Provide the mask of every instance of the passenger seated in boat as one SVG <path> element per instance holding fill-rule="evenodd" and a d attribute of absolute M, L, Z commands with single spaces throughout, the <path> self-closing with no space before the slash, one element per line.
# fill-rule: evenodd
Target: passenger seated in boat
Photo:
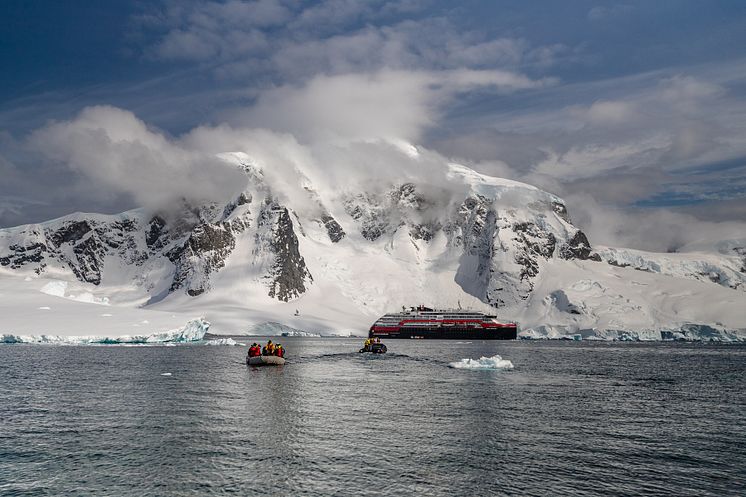
<path fill-rule="evenodd" d="M 266 346 L 262 349 L 262 355 L 274 355 L 275 350 L 275 346 L 271 340 L 268 340 L 268 342 Z"/>
<path fill-rule="evenodd" d="M 283 358 L 284 356 L 284 349 L 282 345 L 281 344 L 277 344 L 275 348 L 274 355 L 276 355 L 278 357 Z"/>
<path fill-rule="evenodd" d="M 248 354 L 249 357 L 255 357 L 261 355 L 261 351 L 260 347 L 257 343 L 253 343 L 249 349 Z"/>

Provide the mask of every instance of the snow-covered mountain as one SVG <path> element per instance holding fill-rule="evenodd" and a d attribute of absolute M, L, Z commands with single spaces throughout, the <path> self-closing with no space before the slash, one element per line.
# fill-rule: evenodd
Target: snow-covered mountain
<path fill-rule="evenodd" d="M 573 225 L 562 199 L 527 184 L 482 175 L 458 163 L 445 165 L 445 185 L 407 180 L 338 189 L 317 188 L 300 169 L 296 178 L 283 178 L 301 185 L 290 196 L 246 153 L 220 154 L 221 159 L 247 173 L 247 190 L 222 204 L 173 206 L 162 212 L 135 210 L 116 215 L 75 214 L 43 223 L 0 230 L 0 289 L 4 314 L 18 317 L 4 320 L 0 335 L 40 334 L 33 310 L 35 294 L 62 300 L 84 313 L 100 304 L 182 316 L 201 315 L 212 323 L 212 333 L 242 333 L 268 322 L 311 332 L 364 334 L 372 321 L 384 312 L 419 303 L 448 307 L 461 306 L 492 312 L 519 321 L 524 337 L 556 337 L 579 334 L 588 338 L 677 338 L 689 337 L 746 338 L 746 243 L 731 243 L 718 252 L 659 254 L 591 245 L 584 233 Z M 85 330 L 64 331 L 71 323 L 58 321 L 60 333 L 83 335 Z M 17 312 L 18 294 L 29 307 L 26 313 Z"/>

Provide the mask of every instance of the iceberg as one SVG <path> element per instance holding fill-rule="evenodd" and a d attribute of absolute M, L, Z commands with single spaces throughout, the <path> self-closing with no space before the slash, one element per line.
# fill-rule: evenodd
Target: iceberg
<path fill-rule="evenodd" d="M 510 360 L 504 359 L 498 355 L 490 357 L 482 357 L 479 359 L 464 358 L 457 362 L 449 363 L 449 367 L 457 369 L 466 369 L 489 370 L 511 369 L 515 368 L 513 364 Z"/>

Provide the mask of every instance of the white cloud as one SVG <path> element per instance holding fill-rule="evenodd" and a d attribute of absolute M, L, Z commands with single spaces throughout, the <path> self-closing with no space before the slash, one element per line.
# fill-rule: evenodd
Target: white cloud
<path fill-rule="evenodd" d="M 238 194 L 246 183 L 246 178 L 238 170 L 207 154 L 184 148 L 180 144 L 149 128 L 130 112 L 107 106 L 86 107 L 75 119 L 50 124 L 34 132 L 29 139 L 30 146 L 53 164 L 61 165 L 89 179 L 98 192 L 130 195 L 140 206 L 161 207 L 178 201 L 183 198 L 196 203 L 226 199 Z"/>
<path fill-rule="evenodd" d="M 596 176 L 621 168 L 634 169 L 654 164 L 657 156 L 670 147 L 670 141 L 666 135 L 659 135 L 642 140 L 623 143 L 617 143 L 602 145 L 593 145 L 573 147 L 565 153 L 558 153 L 547 149 L 547 158 L 536 165 L 534 169 L 536 173 L 557 177 L 566 181 L 580 178 Z"/>
<path fill-rule="evenodd" d="M 660 96 L 670 102 L 681 104 L 682 100 L 688 102 L 696 100 L 708 100 L 722 95 L 726 92 L 720 85 L 698 79 L 692 76 L 678 75 L 668 78 L 664 78 L 659 82 L 660 92 Z"/>
<path fill-rule="evenodd" d="M 236 111 L 230 117 L 231 121 L 250 127 L 265 127 L 278 131 L 291 133 L 302 141 L 347 141 L 380 139 L 418 141 L 427 127 L 435 122 L 443 105 L 460 92 L 479 87 L 486 87 L 505 92 L 538 87 L 548 82 L 532 80 L 522 75 L 503 71 L 484 71 L 458 70 L 437 72 L 385 70 L 370 74 L 350 74 L 331 76 L 317 76 L 301 86 L 285 86 L 263 92 L 253 107 Z"/>
<path fill-rule="evenodd" d="M 628 121 L 633 115 L 635 111 L 634 104 L 620 101 L 612 101 L 598 100 L 589 107 L 587 116 L 590 121 L 596 123 L 618 123 Z"/>
<path fill-rule="evenodd" d="M 660 252 L 679 250 L 688 246 L 713 246 L 717 241 L 743 237 L 746 232 L 746 223 L 735 221 L 720 222 L 703 220 L 691 214 L 664 209 L 621 209 L 616 205 L 600 202 L 591 195 L 578 193 L 565 198 L 574 221 L 583 228 L 592 244 L 600 244 L 608 246 L 627 247 Z"/>
<path fill-rule="evenodd" d="M 157 37 L 144 51 L 152 59 L 183 60 L 209 63 L 212 71 L 223 78 L 282 82 L 297 81 L 321 74 L 340 74 L 354 72 L 372 72 L 388 68 L 401 70 L 484 69 L 507 69 L 518 71 L 524 67 L 548 67 L 568 50 L 561 43 L 535 47 L 524 38 L 491 37 L 479 32 L 459 29 L 446 18 L 428 14 L 416 1 L 390 2 L 381 1 L 331 0 L 309 4 L 280 3 L 271 1 L 249 2 L 233 0 L 225 3 L 167 3 L 162 12 L 141 17 L 139 28 L 144 32 L 132 37 L 137 39 Z"/>

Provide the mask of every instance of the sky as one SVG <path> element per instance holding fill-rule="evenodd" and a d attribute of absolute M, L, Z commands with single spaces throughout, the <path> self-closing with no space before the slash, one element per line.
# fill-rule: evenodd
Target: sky
<path fill-rule="evenodd" d="M 702 239 L 746 238 L 746 1 L 509 1 L 363 0 L 149 1 L 74 2 L 8 0 L 0 8 L 0 228 L 41 221 L 77 211 L 113 213 L 139 206 L 156 207 L 186 198 L 195 202 L 223 199 L 241 189 L 244 180 L 215 156 L 223 151 L 251 151 L 279 181 L 287 182 L 301 162 L 317 184 L 386 183 L 408 176 L 436 177 L 437 162 L 458 161 L 485 173 L 534 184 L 565 199 L 574 222 L 587 232 L 592 243 L 662 251 L 681 249 Z M 413 144 L 430 158 L 415 167 L 394 152 Z"/>

